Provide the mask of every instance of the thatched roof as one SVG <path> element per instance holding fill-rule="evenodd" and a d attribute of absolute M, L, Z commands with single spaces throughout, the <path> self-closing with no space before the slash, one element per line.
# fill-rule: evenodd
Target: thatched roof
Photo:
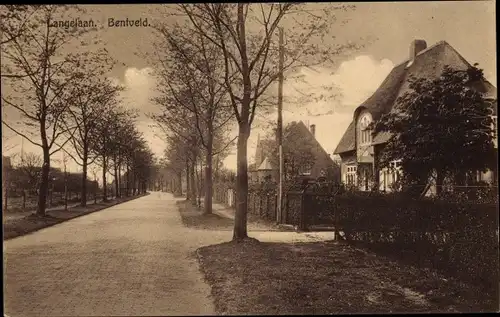
<path fill-rule="evenodd" d="M 355 145 L 355 125 L 353 120 L 349 125 L 347 129 L 341 139 L 334 152 L 334 154 L 338 154 L 347 152 L 355 150 L 356 146 Z"/>
<path fill-rule="evenodd" d="M 454 48 L 445 41 L 441 41 L 418 53 L 411 64 L 409 59 L 395 66 L 376 91 L 364 102 L 355 110 L 353 120 L 345 132 L 342 138 L 334 152 L 336 154 L 344 153 L 355 149 L 355 121 L 358 114 L 365 109 L 370 112 L 374 120 L 379 119 L 381 115 L 390 112 L 393 108 L 397 99 L 409 90 L 409 79 L 412 75 L 418 78 L 428 78 L 433 79 L 439 77 L 446 65 L 458 70 L 465 70 L 471 66 Z M 478 84 L 475 88 L 484 93 L 487 98 L 497 99 L 497 94 L 496 87 L 486 81 Z M 373 144 L 379 144 L 387 142 L 390 136 L 387 132 L 374 136 Z"/>

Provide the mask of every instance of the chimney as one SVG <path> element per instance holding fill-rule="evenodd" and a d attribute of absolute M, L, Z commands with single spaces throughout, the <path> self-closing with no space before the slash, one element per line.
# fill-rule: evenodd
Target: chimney
<path fill-rule="evenodd" d="M 413 40 L 410 45 L 410 51 L 409 58 L 410 62 L 414 60 L 415 56 L 420 52 L 426 49 L 427 47 L 426 41 L 425 40 L 417 39 L 415 40 Z"/>
<path fill-rule="evenodd" d="M 315 136 L 315 130 L 316 126 L 315 124 L 311 124 L 310 127 L 310 131 L 313 136 L 314 138 Z"/>

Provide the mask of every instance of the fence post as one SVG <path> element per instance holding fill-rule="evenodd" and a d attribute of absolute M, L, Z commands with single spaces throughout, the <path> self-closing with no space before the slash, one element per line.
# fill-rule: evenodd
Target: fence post
<path fill-rule="evenodd" d="M 261 193 L 259 193 L 259 213 L 258 211 L 259 216 L 262 216 L 262 212 L 263 206 L 262 208 L 263 203 L 262 205 L 262 199 L 263 201 Z"/>
<path fill-rule="evenodd" d="M 282 216 L 285 216 L 281 219 L 282 223 L 286 224 L 288 221 L 289 202 L 289 193 L 287 193 L 285 197 L 285 210 L 282 210 Z"/>
<path fill-rule="evenodd" d="M 267 219 L 269 212 L 269 193 L 267 193 L 266 196 L 266 205 L 264 218 Z"/>
<path fill-rule="evenodd" d="M 22 207 L 23 211 L 26 211 L 26 190 L 23 190 L 23 198 Z"/>
<path fill-rule="evenodd" d="M 253 213 L 256 214 L 257 214 L 256 209 L 256 196 L 254 193 L 253 198 Z"/>
<path fill-rule="evenodd" d="M 304 189 L 301 194 L 301 203 L 299 225 L 298 227 L 299 231 L 307 231 L 307 227 L 305 211 L 305 205 L 307 200 L 306 195 L 307 197 L 306 190 Z"/>
<path fill-rule="evenodd" d="M 278 196 L 276 192 L 274 195 L 274 209 L 273 216 L 274 214 L 274 219 L 278 219 L 278 210 L 280 213 L 279 218 L 281 222 L 282 216 L 282 204 L 279 209 L 277 208 L 278 204 Z"/>

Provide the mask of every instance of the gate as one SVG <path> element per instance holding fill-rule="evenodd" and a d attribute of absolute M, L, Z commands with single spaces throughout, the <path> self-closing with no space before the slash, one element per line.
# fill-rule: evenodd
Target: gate
<path fill-rule="evenodd" d="M 299 190 L 291 190 L 286 193 L 282 217 L 282 223 L 295 226 L 301 231 L 314 230 L 333 230 L 337 221 L 337 216 L 335 210 L 335 197 L 338 195 L 340 187 L 338 185 L 313 183 L 305 185 Z"/>

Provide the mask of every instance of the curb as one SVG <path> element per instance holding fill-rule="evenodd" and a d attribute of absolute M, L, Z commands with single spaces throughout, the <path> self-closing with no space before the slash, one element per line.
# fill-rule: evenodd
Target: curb
<path fill-rule="evenodd" d="M 84 216 L 112 207 L 117 205 L 149 195 L 151 193 L 147 193 L 142 195 L 134 196 L 122 201 L 113 203 L 109 205 L 103 206 L 100 208 L 79 214 L 74 216 L 70 218 L 63 219 L 59 219 L 52 223 L 45 224 L 39 227 L 31 228 L 33 229 L 23 232 L 16 232 L 9 236 L 5 237 L 5 231 L 3 237 L 3 241 L 5 241 L 22 236 L 24 236 L 38 231 L 42 229 L 50 227 L 67 221 Z M 5 230 L 5 225 L 4 228 L 4 232 Z"/>

